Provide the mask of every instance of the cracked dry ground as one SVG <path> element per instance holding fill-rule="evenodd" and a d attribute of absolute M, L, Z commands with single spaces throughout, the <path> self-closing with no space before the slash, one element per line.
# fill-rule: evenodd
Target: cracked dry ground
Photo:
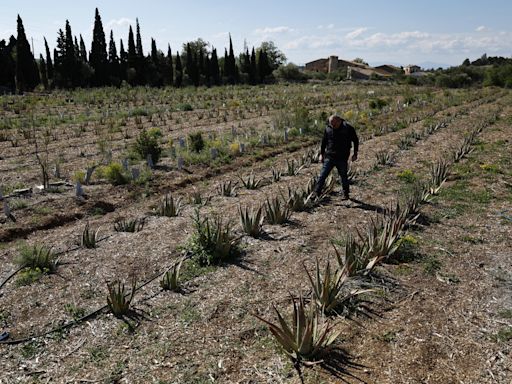
<path fill-rule="evenodd" d="M 420 122 L 402 130 L 363 142 L 357 169 L 369 172 L 360 176 L 353 188 L 354 201 L 344 202 L 335 194 L 308 212 L 294 213 L 289 224 L 282 226 L 265 225 L 266 239 L 243 238 L 245 253 L 237 262 L 206 270 L 189 281 L 184 294 L 161 292 L 157 280 L 137 293 L 134 305 L 148 316 L 132 334 L 113 316 L 104 314 L 62 333 L 14 346 L 2 346 L 2 382 L 124 382 L 199 383 L 204 382 L 299 383 L 294 368 L 277 347 L 268 330 L 251 313 L 274 320 L 272 304 L 289 313 L 288 293 L 308 292 L 304 264 L 311 271 L 316 256 L 324 263 L 332 252 L 330 240 L 342 238 L 345 232 L 364 228 L 379 207 L 387 207 L 408 184 L 396 176 L 409 169 L 420 179 L 427 179 L 431 160 L 449 155 L 475 123 L 498 111 L 501 119 L 482 130 L 471 156 L 454 166 L 439 196 L 421 208 L 422 215 L 417 225 L 409 229 L 410 247 L 402 250 L 404 262 L 379 266 L 369 283 L 377 290 L 371 299 L 372 318 L 338 319 L 341 335 L 325 364 L 304 370 L 305 382 L 432 383 L 510 383 L 510 341 L 512 337 L 511 260 L 512 144 L 510 140 L 512 117 L 509 94 L 452 119 L 448 126 L 418 141 L 411 149 L 398 151 L 398 137 L 422 127 Z M 47 276 L 31 286 L 8 285 L 1 296 L 3 321 L 13 326 L 13 336 L 23 336 L 35 330 L 44 330 L 70 319 L 66 306 L 72 305 L 88 312 L 105 304 L 105 280 L 135 276 L 142 282 L 174 261 L 170 257 L 192 232 L 191 207 L 187 206 L 179 218 L 150 217 L 143 231 L 133 234 L 111 232 L 111 223 L 119 212 L 96 219 L 90 224 L 103 226 L 103 234 L 113 234 L 96 249 L 71 251 L 63 256 L 58 275 Z M 237 205 L 256 205 L 290 186 L 304 186 L 320 169 L 315 163 L 298 174 L 253 191 L 240 190 L 237 198 L 215 197 L 201 212 L 216 212 L 237 221 Z M 65 246 L 79 235 L 84 222 L 32 234 L 29 241 Z M 395 151 L 394 166 L 374 169 L 375 154 L 380 148 Z M 123 209 L 122 216 L 140 216 L 150 209 L 149 203 L 138 203 Z M 219 180 L 235 179 L 235 173 L 227 173 L 197 187 L 212 195 Z M 256 177 L 268 177 L 271 161 L 253 165 Z M 277 156 L 275 165 L 282 166 L 285 158 L 297 158 L 296 154 Z M 7 264 L 16 251 L 12 246 L 1 259 Z M 175 194 L 185 196 L 191 189 L 186 187 Z"/>

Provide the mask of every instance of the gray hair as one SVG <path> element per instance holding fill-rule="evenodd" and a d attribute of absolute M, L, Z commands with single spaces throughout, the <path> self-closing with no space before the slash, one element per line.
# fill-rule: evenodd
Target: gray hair
<path fill-rule="evenodd" d="M 335 119 L 339 119 L 342 120 L 341 116 L 338 115 L 338 114 L 335 114 L 331 115 L 328 119 L 329 124 L 333 124 L 332 123 Z"/>

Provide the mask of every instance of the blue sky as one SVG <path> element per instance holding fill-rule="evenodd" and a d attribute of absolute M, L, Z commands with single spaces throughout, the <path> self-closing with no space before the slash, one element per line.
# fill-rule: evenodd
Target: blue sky
<path fill-rule="evenodd" d="M 512 2 L 508 0 L 467 1 L 439 0 L 348 1 L 342 0 L 305 1 L 301 0 L 287 1 L 198 0 L 180 1 L 169 0 L 107 1 L 16 0 L 2 2 L 0 16 L 0 39 L 7 38 L 16 31 L 16 17 L 19 12 L 23 20 L 28 38 L 33 37 L 36 55 L 43 49 L 43 35 L 54 47 L 58 28 L 64 29 L 65 20 L 69 19 L 74 35 L 82 34 L 88 48 L 90 44 L 95 7 L 99 8 L 107 37 L 112 28 L 117 43 L 121 37 L 126 44 L 129 24 L 135 25 L 135 18 L 139 18 L 144 49 L 148 52 L 150 37 L 156 38 L 158 48 L 165 50 L 169 42 L 174 52 L 185 42 L 201 37 L 216 47 L 221 55 L 228 44 L 228 32 L 232 35 L 235 52 L 241 51 L 245 41 L 250 48 L 270 39 L 284 52 L 290 62 L 301 64 L 318 58 L 336 55 L 345 59 L 360 57 L 372 64 L 391 63 L 404 65 L 429 62 L 453 65 L 459 64 L 467 57 L 474 60 L 485 52 L 489 55 L 512 56 Z"/>

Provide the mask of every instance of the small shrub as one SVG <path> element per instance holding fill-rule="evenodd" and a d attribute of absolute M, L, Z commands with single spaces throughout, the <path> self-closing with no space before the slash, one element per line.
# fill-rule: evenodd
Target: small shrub
<path fill-rule="evenodd" d="M 305 266 L 304 267 L 312 288 L 314 301 L 318 307 L 325 315 L 338 314 L 344 311 L 344 307 L 348 305 L 355 296 L 371 291 L 369 290 L 354 290 L 350 292 L 346 292 L 345 285 L 349 277 L 347 271 L 343 269 L 332 271 L 328 260 L 325 270 L 323 274 L 321 272 L 319 262 L 317 257 L 316 262 L 316 269 L 315 278 L 313 278 Z"/>
<path fill-rule="evenodd" d="M 72 180 L 74 183 L 79 182 L 83 185 L 85 184 L 85 181 L 86 175 L 84 171 L 77 171 L 73 174 L 72 179 Z"/>
<path fill-rule="evenodd" d="M 114 230 L 117 232 L 138 232 L 142 230 L 145 224 L 145 220 L 144 218 L 140 219 L 137 218 L 133 219 L 119 219 L 115 221 L 114 226 Z"/>
<path fill-rule="evenodd" d="M 239 205 L 240 223 L 241 221 L 242 230 L 247 234 L 252 237 L 257 238 L 262 234 L 262 226 L 263 218 L 262 214 L 263 208 L 261 207 L 255 212 L 254 210 L 250 210 L 247 208 L 243 209 Z"/>
<path fill-rule="evenodd" d="M 108 165 L 100 169 L 98 173 L 103 176 L 113 185 L 121 185 L 129 183 L 129 178 L 126 174 L 121 164 L 117 162 L 113 162 Z"/>
<path fill-rule="evenodd" d="M 317 309 L 316 305 L 310 305 L 309 310 L 307 309 L 303 298 L 301 296 L 297 301 L 293 300 L 293 314 L 290 322 L 286 321 L 278 310 L 274 307 L 278 320 L 277 324 L 268 321 L 257 315 L 254 316 L 268 325 L 270 331 L 283 349 L 286 354 L 291 358 L 294 363 L 300 363 L 303 361 L 314 361 L 318 355 L 331 345 L 340 333 L 333 330 L 335 326 L 321 320 L 321 314 Z"/>
<path fill-rule="evenodd" d="M 397 176 L 399 179 L 407 183 L 412 183 L 416 182 L 417 178 L 416 174 L 411 170 L 410 169 L 406 169 L 401 172 L 398 173 Z"/>
<path fill-rule="evenodd" d="M 16 258 L 15 262 L 18 266 L 33 270 L 39 269 L 43 273 L 52 273 L 56 271 L 58 264 L 58 259 L 52 249 L 47 247 L 43 245 L 41 246 L 35 245 L 31 247 L 26 246 L 21 248 L 19 256 Z"/>
<path fill-rule="evenodd" d="M 222 196 L 229 197 L 236 196 L 236 183 L 235 183 L 231 181 L 225 181 L 227 182 L 222 182 L 218 185 L 217 189 L 220 195 Z"/>
<path fill-rule="evenodd" d="M 194 152 L 198 153 L 200 152 L 204 149 L 205 145 L 201 132 L 196 132 L 198 133 L 193 133 L 189 134 L 190 149 Z"/>
<path fill-rule="evenodd" d="M 192 250 L 196 255 L 198 262 L 201 266 L 210 265 L 217 265 L 235 256 L 238 252 L 236 241 L 232 233 L 231 226 L 229 222 L 225 224 L 219 217 L 210 218 L 210 217 L 201 218 L 199 214 L 199 210 L 196 209 L 194 217 L 194 232 L 191 243 Z"/>
<path fill-rule="evenodd" d="M 95 231 L 91 231 L 89 222 L 87 222 L 82 234 L 80 245 L 85 248 L 92 249 L 97 247 L 98 236 L 99 232 L 99 228 Z"/>
<path fill-rule="evenodd" d="M 179 276 L 181 267 L 183 260 L 176 264 L 169 270 L 165 272 L 160 283 L 161 288 L 165 290 L 178 291 L 179 287 Z"/>
<path fill-rule="evenodd" d="M 135 294 L 136 288 L 136 284 L 135 280 L 132 284 L 131 290 L 130 294 L 125 288 L 125 285 L 118 281 L 115 281 L 111 283 L 107 283 L 108 294 L 107 297 L 107 305 L 110 311 L 115 317 L 119 318 L 124 319 L 125 316 L 129 316 L 131 312 L 130 306 Z"/>
<path fill-rule="evenodd" d="M 290 211 L 286 204 L 283 204 L 279 198 L 277 197 L 271 199 L 267 199 L 265 203 L 265 218 L 269 224 L 282 224 L 289 220 L 290 215 Z"/>
<path fill-rule="evenodd" d="M 238 177 L 245 188 L 249 190 L 253 190 L 257 189 L 260 185 L 262 180 L 256 180 L 254 173 L 252 173 L 246 177 L 238 176 Z"/>
<path fill-rule="evenodd" d="M 381 150 L 375 154 L 378 166 L 379 165 L 385 166 L 387 165 L 391 165 L 392 163 L 392 154 L 389 152 L 385 150 Z"/>
<path fill-rule="evenodd" d="M 162 200 L 157 210 L 157 215 L 160 216 L 170 217 L 174 217 L 178 216 L 181 211 L 183 207 L 181 198 L 174 199 L 171 194 L 166 194 Z"/>
<path fill-rule="evenodd" d="M 155 165 L 160 160 L 162 149 L 160 142 L 162 135 L 161 130 L 157 128 L 153 128 L 149 130 L 143 129 L 137 138 L 133 148 L 135 152 L 141 159 L 146 160 L 147 156 L 150 155 L 153 162 Z"/>
<path fill-rule="evenodd" d="M 280 181 L 282 175 L 281 171 L 276 169 L 272 167 L 272 182 L 274 183 Z"/>

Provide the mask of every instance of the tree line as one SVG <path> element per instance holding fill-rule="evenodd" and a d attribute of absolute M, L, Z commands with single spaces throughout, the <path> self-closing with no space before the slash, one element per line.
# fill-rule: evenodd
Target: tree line
<path fill-rule="evenodd" d="M 111 30 L 108 44 L 99 12 L 96 7 L 91 47 L 89 53 L 81 36 L 73 35 L 70 23 L 67 19 L 64 30 L 59 29 L 57 33 L 57 44 L 52 53 L 45 37 L 45 54 L 35 58 L 28 42 L 21 17 L 17 17 L 17 37 L 11 36 L 8 42 L 0 40 L 0 93 L 33 91 L 40 84 L 46 89 L 61 88 L 119 86 L 125 83 L 135 86 L 171 86 L 180 87 L 189 85 L 198 86 L 216 86 L 226 84 L 249 84 L 254 85 L 273 81 L 272 72 L 286 62 L 286 56 L 271 42 L 264 42 L 257 48 L 252 47 L 251 52 L 246 46 L 243 52 L 235 57 L 231 36 L 229 36 L 229 50 L 225 48 L 223 57 L 218 56 L 217 49 L 200 39 L 183 44 L 182 51 L 173 53 L 168 44 L 166 54 L 157 48 L 156 41 L 152 38 L 149 54 L 144 55 L 139 20 L 136 20 L 135 35 L 130 25 L 126 49 L 122 38 L 117 45 Z"/>

